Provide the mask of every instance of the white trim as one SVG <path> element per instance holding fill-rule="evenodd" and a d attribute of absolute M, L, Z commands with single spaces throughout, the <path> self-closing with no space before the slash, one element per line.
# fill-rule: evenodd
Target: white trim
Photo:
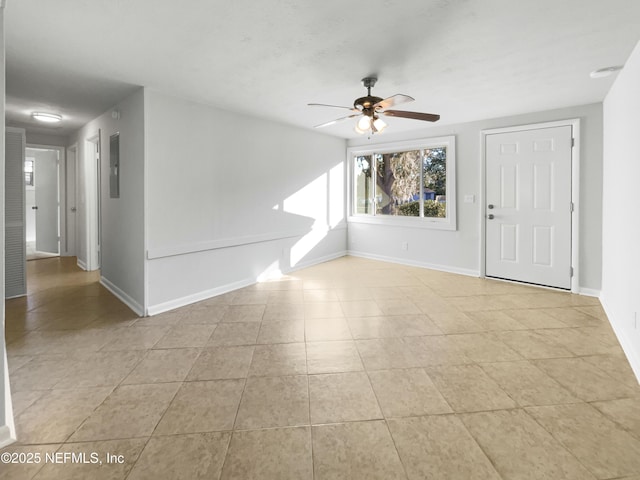
<path fill-rule="evenodd" d="M 85 240 L 86 244 L 86 270 L 91 271 L 100 269 L 98 247 L 99 249 L 100 212 L 98 211 L 100 203 L 98 196 L 101 193 L 98 185 L 98 171 L 96 159 L 101 154 L 100 135 L 100 128 L 95 134 L 86 136 L 84 140 L 84 145 L 83 158 L 84 166 L 83 170 L 84 174 L 85 198 L 85 214 L 86 236 Z M 94 151 L 96 144 L 98 147 L 98 153 Z"/>
<path fill-rule="evenodd" d="M 169 301 L 160 304 L 148 306 L 146 310 L 146 315 L 151 316 L 155 315 L 204 300 L 226 293 L 258 283 L 257 278 L 253 277 L 244 279 L 234 282 Z M 295 271 L 342 257 L 348 254 L 345 250 L 332 254 L 297 264 L 297 265 L 282 272 L 284 274 Z"/>
<path fill-rule="evenodd" d="M 17 439 L 12 436 L 10 427 L 7 425 L 2 425 L 0 428 L 0 448 L 3 448 L 15 442 Z"/>
<path fill-rule="evenodd" d="M 137 314 L 140 316 L 144 316 L 144 308 L 138 302 L 117 286 L 113 283 L 103 276 L 100 276 L 100 284 L 102 285 Z"/>
<path fill-rule="evenodd" d="M 347 222 L 398 226 L 457 231 L 457 222 L 456 165 L 457 161 L 456 152 L 456 136 L 452 134 L 445 136 L 425 138 L 397 142 L 348 147 L 346 163 L 347 174 L 346 178 L 347 184 Z M 354 214 L 353 209 L 354 195 L 353 172 L 353 155 L 364 155 L 376 153 L 385 153 L 397 151 L 421 149 L 439 145 L 447 145 L 446 177 L 447 217 L 443 218 L 390 216 L 384 215 Z M 375 185 L 372 186 L 375 194 Z"/>
<path fill-rule="evenodd" d="M 601 294 L 600 290 L 588 288 L 580 287 L 578 289 L 578 294 L 591 297 L 599 298 Z"/>
<path fill-rule="evenodd" d="M 423 262 L 401 258 L 387 256 L 367 253 L 354 250 L 348 250 L 347 253 L 350 256 L 365 258 L 410 266 L 423 268 L 474 277 L 479 277 L 480 272 L 476 270 L 462 268 L 445 265 Z"/>
<path fill-rule="evenodd" d="M 480 135 L 481 149 L 480 147 L 481 159 L 480 192 L 479 196 L 480 206 L 479 220 L 480 224 L 480 277 L 486 278 L 486 219 L 485 215 L 486 191 L 486 139 L 487 135 L 567 126 L 572 126 L 572 137 L 576 140 L 571 150 L 571 160 L 572 164 L 571 173 L 571 180 L 572 188 L 571 197 L 574 207 L 571 218 L 571 244 L 571 267 L 573 267 L 573 276 L 571 280 L 571 293 L 580 294 L 581 290 L 579 283 L 580 264 L 579 259 L 579 238 L 580 230 L 579 226 L 580 198 L 579 192 L 580 184 L 580 118 L 521 125 L 491 129 L 481 130 Z M 589 289 L 581 289 L 586 291 Z"/>
<path fill-rule="evenodd" d="M 82 269 L 82 270 L 87 271 L 87 266 L 85 262 L 83 261 L 78 257 L 76 257 L 77 259 L 77 266 Z"/>
<path fill-rule="evenodd" d="M 600 302 L 609 320 L 609 323 L 613 329 L 620 344 L 639 383 L 640 383 L 640 356 L 635 349 L 632 341 L 618 325 L 623 322 L 618 322 L 606 299 L 602 295 L 600 298 Z"/>

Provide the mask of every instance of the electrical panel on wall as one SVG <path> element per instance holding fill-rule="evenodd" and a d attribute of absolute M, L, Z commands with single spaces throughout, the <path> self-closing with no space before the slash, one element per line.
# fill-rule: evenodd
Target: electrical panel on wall
<path fill-rule="evenodd" d="M 110 173 L 109 177 L 110 191 L 110 198 L 119 198 L 119 180 L 120 170 L 119 133 L 116 133 L 110 136 Z"/>

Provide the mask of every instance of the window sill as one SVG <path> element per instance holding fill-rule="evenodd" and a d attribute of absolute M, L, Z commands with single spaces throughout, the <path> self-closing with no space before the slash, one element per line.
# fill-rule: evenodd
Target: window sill
<path fill-rule="evenodd" d="M 348 217 L 348 223 L 356 223 L 389 226 L 399 226 L 403 227 L 416 228 L 453 231 L 457 230 L 456 225 L 453 221 L 427 218 L 413 217 L 381 216 L 353 215 Z"/>

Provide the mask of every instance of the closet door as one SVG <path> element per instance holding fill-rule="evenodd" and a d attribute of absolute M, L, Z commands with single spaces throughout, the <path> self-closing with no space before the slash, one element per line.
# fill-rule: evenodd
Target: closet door
<path fill-rule="evenodd" d="M 25 176 L 24 169 L 25 147 L 25 130 L 15 128 L 6 128 L 5 137 L 5 297 L 9 298 L 26 295 L 26 243 L 25 210 Z"/>

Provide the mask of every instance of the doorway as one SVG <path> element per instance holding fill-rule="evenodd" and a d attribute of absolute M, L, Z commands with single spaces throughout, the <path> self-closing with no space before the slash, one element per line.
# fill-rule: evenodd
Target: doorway
<path fill-rule="evenodd" d="M 483 131 L 484 165 L 483 272 L 484 276 L 568 290 L 577 291 L 577 238 L 578 158 L 577 143 L 578 120 Z"/>
<path fill-rule="evenodd" d="M 25 196 L 26 238 L 26 254 L 27 260 L 60 256 L 60 180 L 61 176 L 60 167 L 61 160 L 64 156 L 64 149 L 60 147 L 34 146 L 26 146 L 25 153 Z"/>

